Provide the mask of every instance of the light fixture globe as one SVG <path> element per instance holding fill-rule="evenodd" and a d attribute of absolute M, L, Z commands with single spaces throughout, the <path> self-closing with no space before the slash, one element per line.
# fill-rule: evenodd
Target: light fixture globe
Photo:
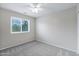
<path fill-rule="evenodd" d="M 42 10 L 41 5 L 41 4 L 36 3 L 32 3 L 31 5 L 30 3 L 31 9 L 31 10 L 33 13 L 37 13 Z"/>

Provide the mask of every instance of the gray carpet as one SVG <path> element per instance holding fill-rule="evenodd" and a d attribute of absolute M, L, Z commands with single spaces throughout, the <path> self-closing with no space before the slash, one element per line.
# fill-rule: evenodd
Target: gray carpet
<path fill-rule="evenodd" d="M 35 41 L 30 42 L 25 44 L 22 44 L 22 45 L 10 48 L 0 51 L 0 56 L 76 56 L 77 54 L 73 52 L 62 49 L 54 46 L 51 46 L 47 44 L 41 42 Z"/>

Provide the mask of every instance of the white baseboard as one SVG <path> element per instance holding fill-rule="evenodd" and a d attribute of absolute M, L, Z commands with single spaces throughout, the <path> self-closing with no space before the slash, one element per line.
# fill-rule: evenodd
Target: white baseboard
<path fill-rule="evenodd" d="M 49 43 L 48 41 L 42 40 L 36 40 L 44 43 L 45 43 L 52 46 L 56 46 L 56 47 L 64 49 L 70 51 L 77 53 L 77 50 L 73 50 L 68 48 L 63 47 L 54 43 Z"/>
<path fill-rule="evenodd" d="M 79 54 L 79 49 L 77 49 L 77 54 Z"/>
<path fill-rule="evenodd" d="M 19 46 L 23 44 L 28 43 L 36 40 L 29 40 L 29 41 L 17 44 L 12 46 L 1 48 L 0 47 L 0 51 L 3 50 L 14 47 Z"/>

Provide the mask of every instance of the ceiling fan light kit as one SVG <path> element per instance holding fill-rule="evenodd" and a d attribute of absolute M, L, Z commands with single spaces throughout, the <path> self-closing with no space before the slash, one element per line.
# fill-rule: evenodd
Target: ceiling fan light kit
<path fill-rule="evenodd" d="M 32 8 L 30 8 L 33 13 L 37 13 L 42 10 L 41 6 L 42 5 L 37 3 L 34 3 L 30 4 L 30 6 Z"/>

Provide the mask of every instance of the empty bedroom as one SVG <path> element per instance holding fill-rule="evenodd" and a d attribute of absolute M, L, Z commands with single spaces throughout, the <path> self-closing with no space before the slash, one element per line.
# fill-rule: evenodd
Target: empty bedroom
<path fill-rule="evenodd" d="M 0 3 L 0 56 L 78 56 L 79 54 L 79 37 L 77 36 L 79 33 L 79 25 L 78 17 L 79 18 L 78 12 L 79 14 L 79 8 L 77 3 Z"/>

